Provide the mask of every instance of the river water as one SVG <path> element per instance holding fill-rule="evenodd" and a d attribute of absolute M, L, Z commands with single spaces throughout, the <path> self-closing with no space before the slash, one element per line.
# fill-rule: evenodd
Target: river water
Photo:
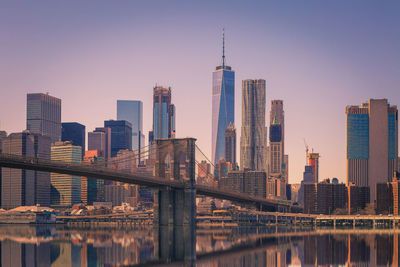
<path fill-rule="evenodd" d="M 210 229 L 198 229 L 193 242 L 187 241 L 182 244 L 174 244 L 176 237 L 181 231 L 161 233 L 150 227 L 138 229 L 73 229 L 62 226 L 12 226 L 0 225 L 1 256 L 1 266 L 124 266 L 128 265 L 149 266 L 331 266 L 398 266 L 399 260 L 399 230 L 359 229 L 323 229 L 255 228 Z M 194 256 L 186 251 L 189 247 L 195 248 Z M 167 242 L 163 241 L 163 236 L 169 236 Z"/>

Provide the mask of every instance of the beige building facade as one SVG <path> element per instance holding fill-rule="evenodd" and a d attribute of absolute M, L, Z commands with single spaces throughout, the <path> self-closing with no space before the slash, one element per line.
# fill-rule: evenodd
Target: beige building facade
<path fill-rule="evenodd" d="M 376 198 L 376 183 L 390 182 L 394 171 L 398 169 L 398 111 L 396 106 L 390 106 L 387 99 L 369 99 L 368 103 L 364 103 L 360 106 L 350 106 L 346 107 L 346 111 L 347 167 L 347 183 L 353 183 L 359 186 L 370 186 L 370 197 L 372 203 Z"/>
<path fill-rule="evenodd" d="M 247 169 L 257 171 L 265 171 L 266 169 L 265 151 L 266 147 L 265 138 L 265 128 L 266 81 L 262 79 L 258 79 L 254 80 L 242 80 L 242 121 L 240 145 L 240 169 Z"/>

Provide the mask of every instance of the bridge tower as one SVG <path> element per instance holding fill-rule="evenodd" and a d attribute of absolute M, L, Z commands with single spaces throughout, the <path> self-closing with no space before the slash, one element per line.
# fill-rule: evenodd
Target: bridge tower
<path fill-rule="evenodd" d="M 171 139 L 157 139 L 155 142 L 156 157 L 155 162 L 155 176 L 165 179 L 183 182 L 184 188 L 161 187 L 155 190 L 154 199 L 154 220 L 153 225 L 159 229 L 158 238 L 159 259 L 194 261 L 196 256 L 195 248 L 196 240 L 196 198 L 195 175 L 195 138 L 173 138 Z"/>

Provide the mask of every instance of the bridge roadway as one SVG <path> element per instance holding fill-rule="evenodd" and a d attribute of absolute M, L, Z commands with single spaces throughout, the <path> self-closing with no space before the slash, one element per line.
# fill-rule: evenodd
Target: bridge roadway
<path fill-rule="evenodd" d="M 114 169 L 112 170 L 106 167 L 97 166 L 95 168 L 88 165 L 67 163 L 60 161 L 42 159 L 26 157 L 15 155 L 0 153 L 0 167 L 23 169 L 73 175 L 120 182 L 145 186 L 156 188 L 163 187 L 168 187 L 172 189 L 184 189 L 184 183 L 180 181 L 169 180 L 157 177 L 143 175 L 143 174 L 128 173 Z M 224 191 L 214 187 L 196 184 L 196 194 L 248 204 L 269 209 L 275 209 L 296 212 L 301 212 L 302 208 L 273 199 L 266 199 L 235 192 Z"/>

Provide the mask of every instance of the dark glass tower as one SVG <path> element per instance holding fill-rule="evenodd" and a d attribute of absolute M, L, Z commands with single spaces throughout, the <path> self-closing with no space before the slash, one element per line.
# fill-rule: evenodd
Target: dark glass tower
<path fill-rule="evenodd" d="M 85 153 L 85 126 L 76 122 L 68 122 L 66 123 L 62 123 L 62 141 L 71 141 L 73 145 L 77 146 L 81 146 L 82 150 L 82 159 Z"/>
<path fill-rule="evenodd" d="M 224 40 L 224 34 L 223 37 L 223 46 L 222 65 L 216 67 L 216 69 L 213 73 L 212 104 L 212 161 L 216 167 L 220 159 L 225 157 L 225 131 L 229 124 L 234 125 L 234 104 L 235 100 L 234 93 L 234 86 L 235 74 L 230 66 L 225 65 Z"/>
<path fill-rule="evenodd" d="M 111 156 L 114 157 L 116 156 L 119 150 L 125 149 L 132 150 L 132 125 L 128 121 L 122 120 L 110 120 L 108 121 L 104 121 L 104 127 L 107 127 L 111 129 Z"/>

